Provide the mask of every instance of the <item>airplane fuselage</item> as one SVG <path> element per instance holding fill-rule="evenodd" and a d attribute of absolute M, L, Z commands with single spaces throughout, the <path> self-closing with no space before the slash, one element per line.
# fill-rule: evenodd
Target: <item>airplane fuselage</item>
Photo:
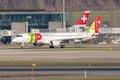
<path fill-rule="evenodd" d="M 67 32 L 69 33 L 23 33 L 18 35 L 18 37 L 16 37 L 11 41 L 18 43 L 46 43 L 47 44 L 48 43 L 49 45 L 50 41 L 59 41 L 60 42 L 66 40 L 71 40 L 83 38 L 87 37 L 87 34 L 82 32 L 80 33 L 71 33 Z"/>

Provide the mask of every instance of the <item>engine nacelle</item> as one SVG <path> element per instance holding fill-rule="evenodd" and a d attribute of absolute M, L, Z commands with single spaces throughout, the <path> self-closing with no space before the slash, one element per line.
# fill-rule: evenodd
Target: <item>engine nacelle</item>
<path fill-rule="evenodd" d="M 42 46 L 44 44 L 38 43 L 33 43 L 34 46 Z"/>
<path fill-rule="evenodd" d="M 77 43 L 82 41 L 79 39 L 75 39 L 74 42 Z"/>

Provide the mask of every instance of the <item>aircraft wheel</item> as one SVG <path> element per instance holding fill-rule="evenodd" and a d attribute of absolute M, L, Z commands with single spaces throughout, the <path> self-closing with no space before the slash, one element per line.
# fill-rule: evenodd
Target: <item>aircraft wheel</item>
<path fill-rule="evenodd" d="M 65 48 L 66 46 L 65 45 L 61 45 L 61 48 Z"/>
<path fill-rule="evenodd" d="M 24 45 L 24 43 L 21 44 L 21 49 L 23 49 Z"/>
<path fill-rule="evenodd" d="M 49 46 L 50 48 L 54 48 L 54 46 Z"/>
<path fill-rule="evenodd" d="M 22 49 L 23 49 L 22 45 L 21 48 Z"/>

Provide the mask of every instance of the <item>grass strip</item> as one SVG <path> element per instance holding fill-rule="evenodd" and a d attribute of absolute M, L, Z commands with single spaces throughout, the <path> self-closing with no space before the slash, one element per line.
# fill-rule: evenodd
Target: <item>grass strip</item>
<path fill-rule="evenodd" d="M 32 63 L 33 65 L 33 63 L 37 65 L 38 66 L 120 66 L 120 63 L 109 63 L 105 62 L 107 63 L 104 63 L 100 62 L 102 63 L 98 62 L 47 62 L 33 61 L 0 61 L 0 67 L 5 66 L 3 67 L 7 66 L 5 67 L 10 66 L 31 66 Z"/>

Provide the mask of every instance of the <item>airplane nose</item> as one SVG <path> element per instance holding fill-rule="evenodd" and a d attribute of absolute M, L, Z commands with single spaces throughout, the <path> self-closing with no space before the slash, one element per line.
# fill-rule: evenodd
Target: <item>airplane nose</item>
<path fill-rule="evenodd" d="M 17 42 L 15 38 L 11 41 L 15 43 L 16 42 Z"/>
<path fill-rule="evenodd" d="M 15 42 L 14 38 L 12 41 L 13 42 Z"/>

